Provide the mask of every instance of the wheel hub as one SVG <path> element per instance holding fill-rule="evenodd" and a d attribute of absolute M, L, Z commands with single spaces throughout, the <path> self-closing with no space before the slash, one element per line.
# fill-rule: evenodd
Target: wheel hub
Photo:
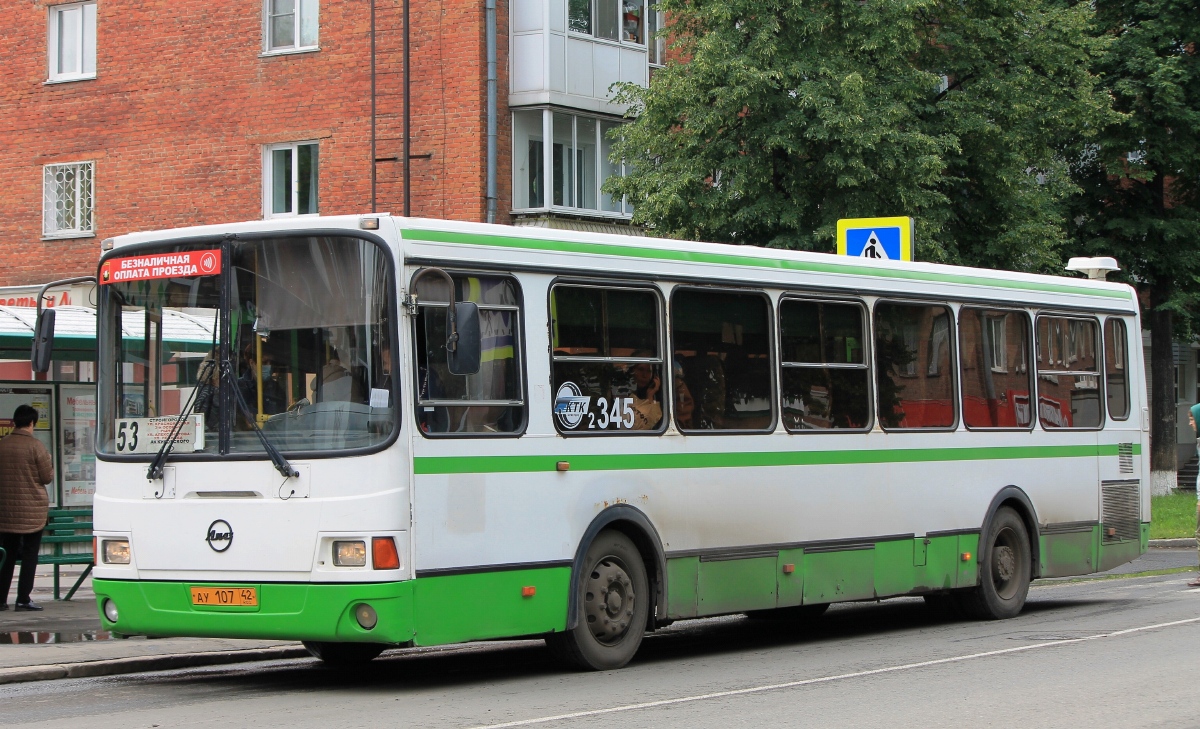
<path fill-rule="evenodd" d="M 616 642 L 628 631 L 634 614 L 635 596 L 631 579 L 621 564 L 612 558 L 605 558 L 598 563 L 589 576 L 586 586 L 584 609 L 589 628 L 600 643 L 609 644 Z"/>
<path fill-rule="evenodd" d="M 1013 578 L 1016 572 L 1016 559 L 1014 551 L 1010 546 L 997 546 L 994 552 L 994 573 L 997 579 L 1001 584 L 1006 583 Z"/>

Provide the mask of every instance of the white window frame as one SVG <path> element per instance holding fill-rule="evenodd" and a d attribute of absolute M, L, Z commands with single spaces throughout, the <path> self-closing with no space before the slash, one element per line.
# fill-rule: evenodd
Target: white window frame
<path fill-rule="evenodd" d="M 312 0 L 312 10 L 316 15 L 314 22 L 316 33 L 311 43 L 305 44 L 302 40 L 302 10 L 306 4 L 301 0 L 294 0 L 293 11 L 293 45 L 272 45 L 272 16 L 271 12 L 272 0 L 263 0 L 262 11 L 263 33 L 263 49 L 261 55 L 266 56 L 282 55 L 318 51 L 320 34 L 320 0 Z"/>
<path fill-rule="evenodd" d="M 991 370 L 996 373 L 1008 373 L 1007 350 L 1007 322 L 1008 314 L 1000 316 L 987 317 L 987 324 L 989 328 L 989 336 L 991 340 Z"/>
<path fill-rule="evenodd" d="M 657 0 L 646 0 L 646 29 L 648 56 L 648 62 L 651 67 L 663 67 L 666 62 L 666 40 L 655 35 L 662 31 L 665 24 L 665 14 L 655 9 L 657 5 Z M 654 18 L 654 31 L 650 31 L 649 20 L 652 13 Z"/>
<path fill-rule="evenodd" d="M 97 17 L 97 3 L 93 0 L 86 2 L 53 5 L 48 8 L 47 25 L 48 76 L 47 83 L 57 83 L 92 79 L 96 77 Z M 78 10 L 80 13 L 79 32 L 71 42 L 76 45 L 78 64 L 76 68 L 64 69 L 60 67 L 61 55 L 60 31 L 63 15 Z"/>
<path fill-rule="evenodd" d="M 314 216 L 319 215 L 320 205 L 319 185 L 320 181 L 320 146 L 317 140 L 266 145 L 263 149 L 263 207 L 264 219 Z M 299 172 L 298 147 L 309 146 L 317 147 L 317 211 L 309 213 L 298 213 L 299 203 Z M 279 150 L 290 150 L 292 158 L 291 173 L 291 212 L 273 213 L 273 191 L 274 182 L 272 153 Z"/>
<path fill-rule="evenodd" d="M 522 214 L 556 212 L 591 218 L 604 218 L 616 220 L 630 220 L 633 214 L 633 205 L 623 196 L 619 204 L 621 209 L 617 211 L 554 204 L 553 173 L 553 118 L 555 113 L 572 116 L 572 144 L 574 149 L 579 149 L 579 118 L 596 119 L 596 177 L 595 184 L 598 205 L 602 206 L 605 194 L 600 190 L 607 179 L 607 161 L 602 157 L 604 123 L 628 123 L 607 117 L 577 113 L 569 109 L 549 107 L 511 109 L 513 113 L 520 112 L 537 111 L 542 114 L 542 160 L 543 164 L 542 177 L 545 187 L 542 207 L 511 208 L 511 214 Z M 520 179 L 518 165 L 514 164 L 512 168 L 513 191 L 529 181 Z M 514 132 L 511 140 L 515 160 L 519 153 L 515 146 L 519 140 Z M 621 163 L 619 174 L 623 178 L 627 173 L 627 166 Z M 573 189 L 572 200 L 580 200 L 579 191 Z M 571 175 L 571 185 L 575 187 L 577 175 Z M 515 117 L 509 117 L 514 120 L 512 129 L 516 128 Z"/>
<path fill-rule="evenodd" d="M 587 0 L 590 13 L 590 31 L 586 33 L 572 29 L 570 25 L 570 6 L 568 0 L 567 7 L 567 26 L 569 34 L 579 37 L 586 37 L 598 42 L 628 45 L 648 49 L 649 43 L 655 39 L 649 38 L 648 14 L 655 0 L 639 0 L 642 9 L 641 18 L 641 29 L 642 41 L 624 40 L 624 33 L 623 14 L 625 0 L 615 0 L 617 13 L 617 40 L 597 35 L 598 19 L 598 5 L 601 0 Z M 656 19 L 661 21 L 662 17 L 661 12 Z"/>
<path fill-rule="evenodd" d="M 94 189 L 95 167 L 94 161 L 47 164 L 43 168 L 43 240 L 91 237 L 95 235 L 94 217 L 95 201 Z M 69 227 L 57 227 L 57 209 L 61 190 L 55 181 L 58 171 L 69 168 L 76 168 L 71 193 L 76 198 L 74 219 Z"/>
<path fill-rule="evenodd" d="M 950 336 L 949 328 L 950 324 L 948 318 L 935 316 L 932 323 L 930 343 L 928 355 L 927 376 L 940 376 L 939 362 L 942 349 L 949 346 Z"/>

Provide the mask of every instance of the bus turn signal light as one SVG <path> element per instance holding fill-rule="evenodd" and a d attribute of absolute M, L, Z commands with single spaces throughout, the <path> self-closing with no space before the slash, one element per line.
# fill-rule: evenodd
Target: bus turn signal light
<path fill-rule="evenodd" d="M 401 565 L 394 539 L 391 537 L 374 537 L 372 540 L 372 552 L 374 569 L 381 570 L 399 569 Z"/>
<path fill-rule="evenodd" d="M 536 595 L 536 586 L 523 586 L 522 589 L 522 597 L 528 598 Z"/>
<path fill-rule="evenodd" d="M 970 552 L 965 552 L 961 554 L 961 560 L 964 562 L 969 562 L 972 556 Z"/>

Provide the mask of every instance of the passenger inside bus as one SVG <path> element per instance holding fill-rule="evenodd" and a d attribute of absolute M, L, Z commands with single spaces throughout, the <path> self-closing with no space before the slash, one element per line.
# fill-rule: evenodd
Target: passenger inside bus
<path fill-rule="evenodd" d="M 242 350 L 242 368 L 236 385 L 252 414 L 258 411 L 258 389 L 260 380 L 262 384 L 262 414 L 271 415 L 283 412 L 287 409 L 288 398 L 281 383 L 281 369 L 275 362 L 273 356 L 266 351 L 262 352 L 261 378 L 259 374 L 258 361 L 259 354 L 256 343 L 252 342 Z M 241 429 L 250 429 L 249 423 L 244 422 L 244 417 L 238 421 Z"/>
<path fill-rule="evenodd" d="M 685 430 L 694 428 L 693 418 L 695 411 L 695 403 L 687 383 L 682 365 L 676 360 L 673 369 L 675 388 L 675 415 L 677 427 Z"/>
<path fill-rule="evenodd" d="M 631 377 L 635 386 L 633 403 L 634 415 L 633 430 L 651 430 L 659 428 L 663 413 L 661 402 L 661 378 L 655 374 L 655 365 L 648 362 L 638 362 L 630 366 Z M 651 352 L 637 351 L 634 356 L 644 357 L 654 356 Z"/>

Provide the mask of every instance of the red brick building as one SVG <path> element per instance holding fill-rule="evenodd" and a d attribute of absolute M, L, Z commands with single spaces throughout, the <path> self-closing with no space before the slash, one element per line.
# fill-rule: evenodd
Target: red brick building
<path fill-rule="evenodd" d="M 105 237 L 141 230 L 285 215 L 404 211 L 403 0 L 374 0 L 374 33 L 371 3 L 330 0 L 218 0 L 191 6 L 157 0 L 0 0 L 0 59 L 0 232 L 5 244 L 0 286 L 25 285 L 91 272 Z M 413 216 L 483 221 L 488 218 L 488 117 L 495 118 L 494 221 L 546 225 L 621 225 L 631 211 L 598 192 L 605 177 L 622 171 L 607 161 L 605 132 L 620 121 L 624 109 L 607 101 L 611 82 L 645 83 L 662 50 L 652 37 L 660 22 L 651 0 L 502 0 L 495 2 L 495 105 L 488 104 L 487 0 L 409 0 L 411 57 L 410 201 Z"/>

